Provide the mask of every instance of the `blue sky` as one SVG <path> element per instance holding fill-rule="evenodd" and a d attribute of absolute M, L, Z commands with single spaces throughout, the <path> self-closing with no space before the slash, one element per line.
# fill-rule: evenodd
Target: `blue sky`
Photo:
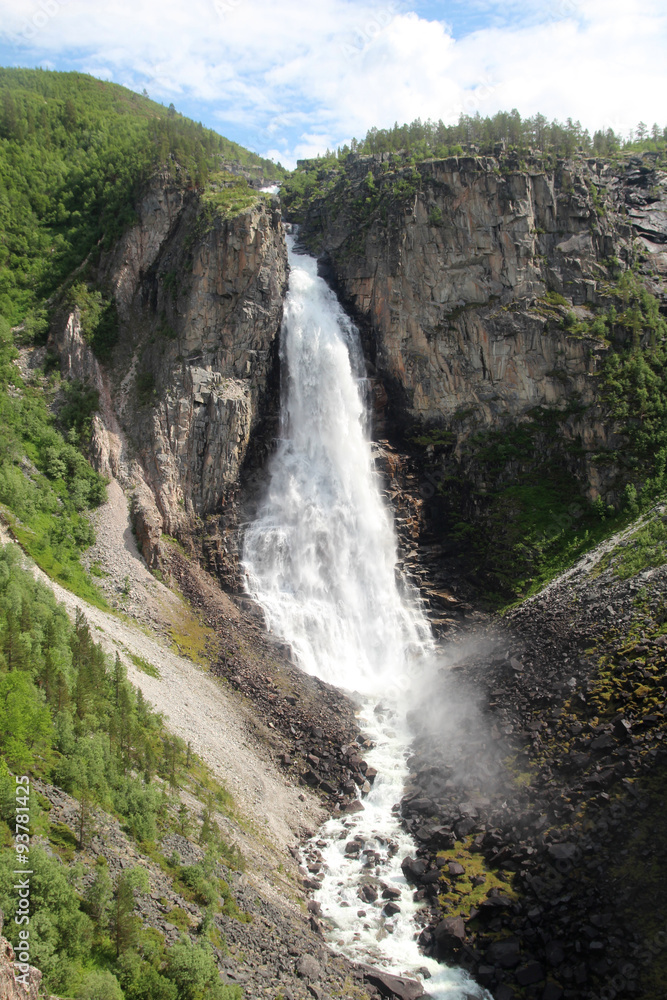
<path fill-rule="evenodd" d="M 0 0 L 0 64 L 82 70 L 142 90 L 256 151 L 291 166 L 297 159 L 362 136 L 371 125 L 385 126 L 419 117 L 455 121 L 461 112 L 486 114 L 516 106 L 524 116 L 540 111 L 552 118 L 574 117 L 589 128 L 608 127 L 626 133 L 641 120 L 667 126 L 667 6 L 663 0 L 464 0 L 310 0 L 201 0 L 108 0 L 99 5 L 86 0 Z"/>

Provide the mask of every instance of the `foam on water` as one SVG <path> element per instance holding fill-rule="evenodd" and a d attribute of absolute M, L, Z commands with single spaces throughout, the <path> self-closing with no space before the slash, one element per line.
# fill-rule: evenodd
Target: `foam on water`
<path fill-rule="evenodd" d="M 397 813 L 404 785 L 411 737 L 405 719 L 406 693 L 436 654 L 430 629 L 418 603 L 401 591 L 396 580 L 397 549 L 392 520 L 383 503 L 367 431 L 362 356 L 358 332 L 318 273 L 315 259 L 294 253 L 292 237 L 287 237 L 291 270 L 281 336 L 284 387 L 280 439 L 270 465 L 267 495 L 245 537 L 243 558 L 248 590 L 263 607 L 269 629 L 290 643 L 302 669 L 361 696 L 360 725 L 375 747 L 363 756 L 379 772 L 361 812 L 328 821 L 310 846 L 311 859 L 320 864 L 321 887 L 316 894 L 330 929 L 330 943 L 356 960 L 381 966 L 397 975 L 426 967 L 432 975 L 425 987 L 434 998 L 487 997 L 463 972 L 441 966 L 419 953 L 414 918 L 417 907 L 400 869 L 401 858 L 416 851 L 413 839 L 402 830 Z M 385 887 L 400 888 L 399 913 L 388 917 L 382 893 Z M 369 885 L 378 888 L 378 900 L 368 903 L 359 898 L 359 888 Z M 356 857 L 345 851 L 346 844 L 353 838 L 363 843 Z"/>

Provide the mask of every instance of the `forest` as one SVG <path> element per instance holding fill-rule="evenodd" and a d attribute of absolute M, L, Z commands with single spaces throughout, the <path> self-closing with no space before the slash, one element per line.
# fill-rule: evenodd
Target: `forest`
<path fill-rule="evenodd" d="M 102 602 L 94 582 L 83 572 L 78 555 L 95 539 L 87 514 L 105 499 L 104 482 L 85 459 L 97 398 L 93 390 L 60 379 L 58 359 L 47 356 L 42 370 L 25 379 L 18 364 L 20 348 L 44 345 L 54 317 L 66 310 L 79 308 L 84 334 L 100 361 L 108 362 L 118 333 L 115 305 L 107 290 L 97 287 L 94 268 L 99 258 L 136 219 L 135 206 L 146 182 L 157 170 L 168 171 L 174 183 L 199 192 L 206 205 L 216 198 L 215 211 L 247 206 L 257 196 L 247 180 L 275 181 L 284 175 L 282 168 L 169 109 L 123 87 L 82 74 L 0 68 L 0 416 L 4 431 L 0 449 L 0 500 L 22 545 L 46 572 L 88 600 Z M 227 189 L 218 192 L 220 175 L 229 178 Z M 206 189 L 209 178 L 216 178 L 215 195 Z"/>
<path fill-rule="evenodd" d="M 418 120 L 382 130 L 373 126 L 362 140 L 352 139 L 349 146 L 345 145 L 328 155 L 343 158 L 350 153 L 369 154 L 401 152 L 418 160 L 430 156 L 441 157 L 469 150 L 491 155 L 498 143 L 508 150 L 526 151 L 531 150 L 566 158 L 577 153 L 588 155 L 610 157 L 620 152 L 649 150 L 663 152 L 667 146 L 667 127 L 654 123 L 650 128 L 643 122 L 638 123 L 631 136 L 625 138 L 611 128 L 596 130 L 592 136 L 579 122 L 568 118 L 565 123 L 548 119 L 540 113 L 523 118 L 516 109 L 488 116 L 461 114 L 456 124 Z"/>
<path fill-rule="evenodd" d="M 29 775 L 33 789 L 23 805 L 30 816 L 32 839 L 29 858 L 31 871 L 30 922 L 31 962 L 40 968 L 50 991 L 87 1000 L 122 1000 L 123 995 L 140 1000 L 237 1000 L 237 988 L 222 986 L 207 942 L 214 913 L 239 914 L 220 875 L 226 865 L 236 868 L 243 862 L 237 850 L 224 841 L 212 814 L 231 807 L 231 798 L 184 743 L 166 731 L 162 719 L 128 681 L 121 657 L 110 658 L 94 640 L 82 612 L 73 624 L 50 590 L 24 568 L 20 548 L 6 545 L 0 552 L 0 903 L 5 919 L 4 933 L 17 945 L 15 874 L 16 860 L 13 838 L 16 805 L 15 776 Z M 186 894 L 200 901 L 209 915 L 195 944 L 187 935 L 168 951 L 158 931 L 144 928 L 135 911 L 135 894 L 149 890 L 145 869 L 129 867 L 112 879 L 101 856 L 92 874 L 81 864 L 63 865 L 61 859 L 72 861 L 95 831 L 95 809 L 102 809 L 119 818 L 124 830 L 148 856 L 156 859 Z M 194 827 L 207 854 L 200 865 L 184 866 L 161 856 L 154 845 L 167 829 L 191 832 Z M 49 818 L 50 803 L 34 786 L 36 779 L 55 784 L 78 800 L 77 835 Z M 181 801 L 179 791 L 186 788 L 205 804 L 201 825 Z"/>
<path fill-rule="evenodd" d="M 74 269 L 110 246 L 135 219 L 136 199 L 148 177 L 158 169 L 168 169 L 180 183 L 203 190 L 210 174 L 226 163 L 244 169 L 266 183 L 280 179 L 285 171 L 271 161 L 263 159 L 181 115 L 123 87 L 80 74 L 32 70 L 0 69 L 0 314 L 15 326 L 35 305 L 53 294 Z"/>

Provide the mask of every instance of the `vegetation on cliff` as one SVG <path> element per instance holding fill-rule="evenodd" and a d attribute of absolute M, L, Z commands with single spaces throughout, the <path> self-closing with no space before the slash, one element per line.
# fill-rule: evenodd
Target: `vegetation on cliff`
<path fill-rule="evenodd" d="M 112 662 L 94 640 L 82 613 L 73 625 L 50 591 L 21 567 L 21 553 L 14 545 L 0 549 L 0 790 L 0 907 L 6 916 L 5 931 L 17 945 L 14 917 L 18 901 L 14 870 L 15 776 L 27 775 L 55 784 L 78 799 L 77 836 L 66 825 L 50 822 L 48 801 L 36 791 L 30 795 L 30 832 L 50 842 L 49 852 L 34 842 L 31 851 L 30 940 L 32 961 L 42 970 L 51 991 L 82 998 L 103 996 L 113 1000 L 195 1000 L 207 995 L 220 1000 L 235 1000 L 237 989 L 222 986 L 207 941 L 208 927 L 203 927 L 198 942 L 183 934 L 181 943 L 168 950 L 159 932 L 143 928 L 135 912 L 135 891 L 149 889 L 143 868 L 125 869 L 113 880 L 100 857 L 93 879 L 83 884 L 84 868 L 62 864 L 73 860 L 94 834 L 94 809 L 101 808 L 117 816 L 127 833 L 175 880 L 186 895 L 201 901 L 211 916 L 220 910 L 242 919 L 227 888 L 214 872 L 219 861 L 236 868 L 241 863 L 237 850 L 225 843 L 213 818 L 214 809 L 230 810 L 232 799 L 181 741 L 167 732 L 161 719 L 128 681 L 119 656 Z M 168 830 L 187 833 L 199 826 L 199 841 L 208 850 L 203 863 L 184 867 L 161 856 L 156 841 Z M 203 803 L 204 819 L 201 827 L 178 795 L 185 788 Z"/>
<path fill-rule="evenodd" d="M 430 455 L 428 461 L 446 469 L 438 483 L 437 496 L 431 501 L 439 511 L 437 519 L 447 540 L 468 567 L 480 588 L 495 604 L 532 594 L 592 547 L 667 496 L 667 324 L 660 311 L 658 299 L 647 290 L 639 273 L 629 270 L 607 288 L 607 302 L 591 323 L 598 324 L 609 348 L 596 376 L 601 417 L 616 427 L 624 447 L 596 454 L 596 465 L 614 468 L 616 485 L 613 503 L 600 498 L 592 504 L 578 469 L 583 452 L 579 433 L 562 433 L 565 426 L 579 427 L 588 409 L 573 399 L 564 407 L 536 407 L 520 421 L 508 422 L 501 428 L 474 432 L 465 439 L 460 457 L 452 458 L 458 435 L 451 429 L 414 434 L 412 444 Z"/>
<path fill-rule="evenodd" d="M 542 114 L 523 119 L 517 110 L 499 112 L 492 116 L 462 115 L 455 125 L 420 120 L 387 129 L 371 128 L 362 140 L 352 139 L 351 143 L 312 159 L 299 161 L 296 170 L 282 181 L 281 198 L 288 215 L 296 221 L 301 221 L 307 208 L 316 201 L 330 194 L 338 183 L 344 184 L 348 157 L 385 154 L 384 170 L 399 171 L 394 184 L 395 194 L 413 194 L 419 187 L 419 173 L 405 174 L 405 168 L 429 158 L 441 158 L 468 153 L 494 154 L 500 151 L 516 153 L 520 158 L 530 153 L 541 158 L 545 165 L 554 166 L 557 159 L 580 155 L 613 158 L 623 154 L 653 151 L 661 162 L 667 152 L 667 128 L 654 124 L 650 129 L 641 121 L 630 139 L 625 139 L 611 129 L 596 131 L 593 136 L 577 122 L 568 119 L 565 123 L 550 121 Z M 371 172 L 369 176 L 366 203 L 370 204 L 378 193 Z"/>
<path fill-rule="evenodd" d="M 471 115 L 461 114 L 457 123 L 453 125 L 417 119 L 409 124 L 395 125 L 390 129 L 371 128 L 359 143 L 352 139 L 351 150 L 361 153 L 395 152 L 402 151 L 418 159 L 429 156 L 446 156 L 473 144 L 482 153 L 492 153 L 497 143 L 521 152 L 530 149 L 559 156 L 570 157 L 576 152 L 605 156 L 612 155 L 623 149 L 628 150 L 650 149 L 664 151 L 667 144 L 667 127 L 661 128 L 656 122 L 650 129 L 641 121 L 630 139 L 625 139 L 610 128 L 596 131 L 591 139 L 590 132 L 569 117 L 564 124 L 556 120 L 550 121 L 540 113 L 524 118 L 514 109 L 509 112 L 498 112 L 492 116 Z"/>
<path fill-rule="evenodd" d="M 136 219 L 135 207 L 148 178 L 158 170 L 168 171 L 174 184 L 199 190 L 207 217 L 235 214 L 255 201 L 259 194 L 249 183 L 279 179 L 285 171 L 210 130 L 130 90 L 82 74 L 0 68 L 0 412 L 5 433 L 0 448 L 0 502 L 23 546 L 47 573 L 85 598 L 99 603 L 101 597 L 79 564 L 79 553 L 95 539 L 87 514 L 105 498 L 104 482 L 90 467 L 85 458 L 97 396 L 91 389 L 59 381 L 58 359 L 45 356 L 42 369 L 21 373 L 18 348 L 45 345 L 51 323 L 64 323 L 67 312 L 78 309 L 83 335 L 100 361 L 108 363 L 119 332 L 114 298 L 96 283 L 95 265 L 100 257 Z"/>
<path fill-rule="evenodd" d="M 89 439 L 91 415 L 97 405 L 96 394 L 74 384 L 68 384 L 57 422 L 48 407 L 61 384 L 59 373 L 51 367 L 49 373 L 37 373 L 25 380 L 16 362 L 19 355 L 7 321 L 0 317 L 0 420 L 4 429 L 0 446 L 0 509 L 24 547 L 48 574 L 87 599 L 99 604 L 103 599 L 79 563 L 79 554 L 95 540 L 88 513 L 106 499 L 105 481 L 90 465 L 78 448 Z"/>
<path fill-rule="evenodd" d="M 136 198 L 150 174 L 165 166 L 183 184 L 203 189 L 212 173 L 226 163 L 266 181 L 279 179 L 285 171 L 271 161 L 260 158 L 214 132 L 126 88 L 77 73 L 62 73 L 40 70 L 0 69 L 0 314 L 15 325 L 35 302 L 50 296 L 80 263 L 109 245 L 134 221 Z"/>

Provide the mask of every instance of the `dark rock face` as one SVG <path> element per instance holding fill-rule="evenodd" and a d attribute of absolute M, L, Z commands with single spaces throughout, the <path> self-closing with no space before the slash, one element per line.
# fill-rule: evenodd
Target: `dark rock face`
<path fill-rule="evenodd" d="M 608 350 L 595 336 L 571 337 L 563 323 L 569 309 L 580 319 L 593 318 L 593 308 L 606 305 L 611 274 L 604 263 L 615 257 L 623 268 L 636 258 L 635 235 L 652 257 L 646 280 L 664 298 L 664 286 L 650 271 L 667 276 L 667 179 L 648 156 L 618 167 L 600 160 L 563 160 L 548 170 L 539 160 L 508 153 L 498 157 L 463 156 L 429 161 L 393 173 L 382 155 L 352 158 L 326 198 L 312 204 L 301 229 L 301 238 L 321 259 L 322 269 L 360 324 L 372 373 L 383 383 L 375 398 L 386 397 L 386 414 L 394 429 L 421 423 L 449 430 L 455 457 L 471 434 L 522 419 L 532 407 L 564 407 L 575 401 L 583 410 L 566 418 L 559 429 L 560 454 L 567 459 L 567 444 L 581 440 L 581 456 L 568 460 L 595 497 L 612 474 L 600 470 L 591 459 L 599 449 L 618 446 L 616 426 L 604 417 L 593 376 Z M 373 175 L 378 205 L 360 218 L 358 206 L 368 200 L 368 173 Z M 411 189 L 410 197 L 399 193 L 401 181 Z"/>

